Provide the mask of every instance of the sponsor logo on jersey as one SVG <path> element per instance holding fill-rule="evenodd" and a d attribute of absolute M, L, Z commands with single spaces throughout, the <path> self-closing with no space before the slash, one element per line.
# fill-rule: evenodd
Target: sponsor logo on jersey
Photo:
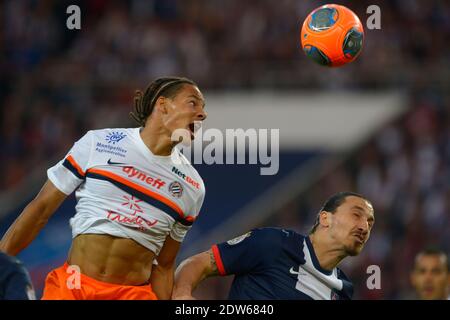
<path fill-rule="evenodd" d="M 96 148 L 95 150 L 100 153 L 107 153 L 122 157 L 123 158 L 127 152 L 128 151 L 124 149 L 119 147 L 120 146 L 113 146 L 108 144 L 100 143 L 102 142 L 97 142 L 96 144 Z"/>
<path fill-rule="evenodd" d="M 133 167 L 127 166 L 126 166 L 122 168 L 122 172 L 126 173 L 129 178 L 137 179 L 142 181 L 151 186 L 157 188 L 155 189 L 159 189 L 162 187 L 167 183 L 159 178 L 157 178 L 153 177 Z"/>
<path fill-rule="evenodd" d="M 227 244 L 232 245 L 238 244 L 239 243 L 243 241 L 243 240 L 251 235 L 251 232 L 249 232 L 247 233 L 232 239 L 228 241 L 227 240 Z"/>
<path fill-rule="evenodd" d="M 110 165 L 123 165 L 126 163 L 120 162 L 115 162 L 111 161 L 111 158 L 106 162 Z"/>
<path fill-rule="evenodd" d="M 171 195 L 177 198 L 179 198 L 181 197 L 183 192 L 183 188 L 181 184 L 177 181 L 175 181 L 171 183 L 168 188 Z"/>
<path fill-rule="evenodd" d="M 108 143 L 110 143 L 115 144 L 119 142 L 127 136 L 122 132 L 114 131 L 109 133 L 108 134 L 105 139 Z"/>
<path fill-rule="evenodd" d="M 298 275 L 305 276 L 307 275 L 307 273 L 299 268 L 298 271 L 295 271 L 293 267 L 291 267 L 289 271 L 292 274 L 298 276 Z"/>
<path fill-rule="evenodd" d="M 123 224 L 133 225 L 138 227 L 138 229 L 143 230 L 148 229 L 152 227 L 157 224 L 158 221 L 156 219 L 152 221 L 148 220 L 143 217 L 139 215 L 137 215 L 130 217 L 127 216 L 111 210 L 107 210 L 108 215 L 107 216 L 108 219 L 112 221 L 116 221 Z"/>
<path fill-rule="evenodd" d="M 143 213 L 143 212 L 142 208 L 137 204 L 143 200 L 136 198 L 133 196 L 130 197 L 126 195 L 122 196 L 125 200 L 126 201 L 122 203 L 122 206 L 124 206 L 131 210 L 134 210 L 134 212 L 130 214 L 132 215 L 136 215 L 136 213 Z"/>
<path fill-rule="evenodd" d="M 188 183 L 193 186 L 197 189 L 200 189 L 200 184 L 189 176 L 188 176 L 184 173 L 175 167 L 172 167 L 172 172 L 174 173 L 183 179 Z"/>

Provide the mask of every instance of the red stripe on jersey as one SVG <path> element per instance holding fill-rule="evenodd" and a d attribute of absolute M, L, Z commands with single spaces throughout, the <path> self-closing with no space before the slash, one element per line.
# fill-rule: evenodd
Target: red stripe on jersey
<path fill-rule="evenodd" d="M 212 250 L 215 260 L 219 273 L 219 274 L 223 276 L 226 275 L 226 272 L 224 268 L 223 262 L 221 258 L 219 249 L 218 249 L 217 245 L 213 245 L 212 248 Z"/>

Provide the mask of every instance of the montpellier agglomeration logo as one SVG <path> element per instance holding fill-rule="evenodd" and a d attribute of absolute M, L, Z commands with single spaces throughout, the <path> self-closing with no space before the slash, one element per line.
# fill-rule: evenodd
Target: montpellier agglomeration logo
<path fill-rule="evenodd" d="M 108 133 L 105 140 L 109 143 L 110 143 L 114 144 L 119 142 L 127 136 L 124 133 L 120 132 L 113 131 L 113 132 Z"/>
<path fill-rule="evenodd" d="M 220 165 L 241 164 L 260 165 L 260 175 L 274 175 L 278 173 L 279 167 L 279 129 L 260 129 L 250 128 L 245 130 L 240 128 L 220 130 L 216 128 L 210 128 L 203 130 L 200 122 L 196 122 L 194 127 L 196 128 L 195 137 L 193 141 L 191 139 L 191 132 L 186 129 L 178 129 L 173 132 L 171 138 L 173 142 L 179 143 L 179 149 L 188 160 L 194 164 Z"/>

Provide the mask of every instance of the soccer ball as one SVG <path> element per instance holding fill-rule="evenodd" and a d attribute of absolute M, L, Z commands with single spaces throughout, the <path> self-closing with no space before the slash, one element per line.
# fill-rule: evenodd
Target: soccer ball
<path fill-rule="evenodd" d="M 311 12 L 305 20 L 301 30 L 301 45 L 306 55 L 317 63 L 324 66 L 335 67 L 341 66 L 355 60 L 359 55 L 363 46 L 364 34 L 364 29 L 357 15 L 352 11 L 344 6 L 333 4 L 329 4 L 320 7 Z"/>

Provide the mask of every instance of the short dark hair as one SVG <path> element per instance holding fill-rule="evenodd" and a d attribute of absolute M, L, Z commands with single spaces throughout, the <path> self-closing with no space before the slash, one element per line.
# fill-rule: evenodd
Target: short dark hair
<path fill-rule="evenodd" d="M 414 270 L 416 266 L 416 260 L 420 255 L 424 255 L 428 256 L 432 255 L 433 256 L 444 256 L 446 261 L 445 260 L 445 265 L 447 269 L 447 271 L 450 271 L 450 265 L 447 253 L 441 249 L 431 246 L 424 249 L 423 249 L 417 253 L 416 258 L 414 262 Z"/>
<path fill-rule="evenodd" d="M 141 90 L 136 90 L 134 98 L 134 111 L 130 112 L 130 116 L 140 125 L 144 127 L 147 119 L 151 114 L 154 108 L 155 103 L 160 96 L 171 98 L 173 98 L 185 84 L 197 86 L 195 82 L 187 78 L 181 77 L 163 77 L 155 80 L 148 86 L 143 94 Z"/>
<path fill-rule="evenodd" d="M 335 194 L 328 198 L 318 213 L 314 224 L 311 229 L 309 233 L 312 234 L 315 232 L 320 223 L 320 213 L 323 211 L 332 212 L 330 213 L 335 213 L 338 207 L 344 203 L 346 198 L 349 196 L 353 196 L 361 198 L 369 202 L 371 202 L 369 200 L 360 194 L 354 192 L 346 191 L 342 191 L 344 192 L 339 192 Z"/>

